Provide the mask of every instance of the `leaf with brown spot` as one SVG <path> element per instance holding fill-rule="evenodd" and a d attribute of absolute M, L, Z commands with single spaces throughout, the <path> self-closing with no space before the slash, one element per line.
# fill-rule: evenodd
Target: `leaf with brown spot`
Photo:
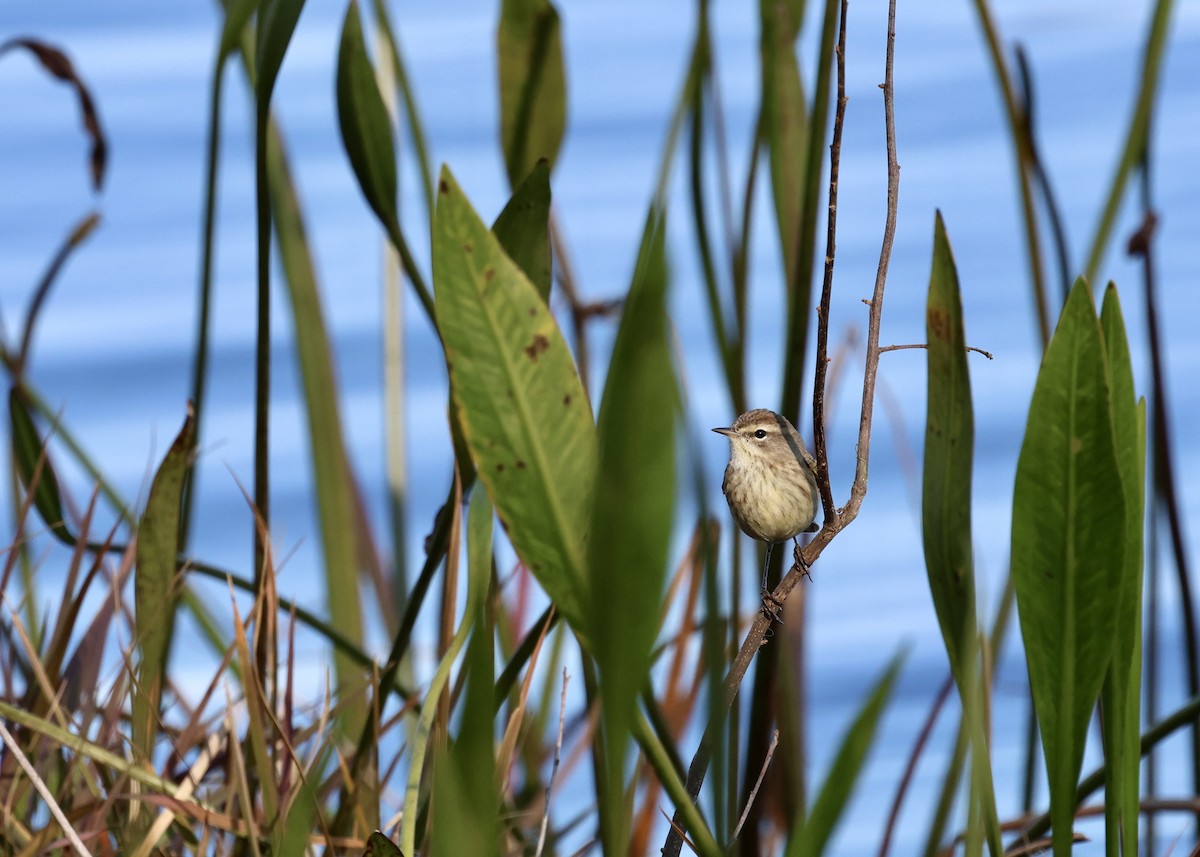
<path fill-rule="evenodd" d="M 596 460 L 595 425 L 568 347 L 551 313 L 528 311 L 546 305 L 524 272 L 508 257 L 495 235 L 484 225 L 446 169 L 440 178 L 447 188 L 440 198 L 434 222 L 433 261 L 437 323 L 449 363 L 453 398 L 472 459 L 517 553 L 570 623 L 578 628 L 581 620 L 581 599 Z M 497 466 L 522 460 L 525 469 Z M 569 405 L 560 408 L 562 392 L 567 391 Z M 535 342 L 536 362 L 525 351 Z M 496 272 L 489 283 L 483 275 L 488 268 Z"/>

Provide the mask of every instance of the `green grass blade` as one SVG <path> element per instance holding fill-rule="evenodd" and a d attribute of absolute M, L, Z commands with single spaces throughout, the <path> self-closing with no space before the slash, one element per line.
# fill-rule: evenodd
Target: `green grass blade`
<path fill-rule="evenodd" d="M 352 478 L 346 455 L 332 351 L 322 309 L 316 273 L 296 192 L 278 131 L 272 124 L 268 138 L 272 210 L 289 299 L 309 435 L 328 604 L 332 625 L 361 648 L 363 620 L 358 587 L 359 555 Z M 342 724 L 352 728 L 366 717 L 363 670 L 340 649 L 335 649 L 335 671 L 340 693 L 354 692 L 360 698 L 343 707 Z"/>
<path fill-rule="evenodd" d="M 807 819 L 796 827 L 787 845 L 786 857 L 816 857 L 824 852 L 832 833 L 853 793 L 855 784 L 864 764 L 867 753 L 873 746 L 881 716 L 889 700 L 904 659 L 904 653 L 896 655 L 875 686 L 844 736 Z"/>
<path fill-rule="evenodd" d="M 580 627 L 588 526 L 596 467 L 596 434 L 587 398 L 558 325 L 532 284 L 503 251 L 497 239 L 480 220 L 446 169 L 441 174 L 433 244 L 437 321 L 445 348 L 454 401 L 473 460 L 517 553 L 571 624 Z"/>
<path fill-rule="evenodd" d="M 425 134 L 406 66 L 384 0 L 371 0 L 377 27 L 381 32 L 390 57 L 394 78 L 404 106 L 404 115 L 408 124 L 409 138 L 415 154 L 422 187 L 427 219 L 431 225 L 434 210 L 433 173 Z"/>
<path fill-rule="evenodd" d="M 1088 253 L 1085 275 L 1091 281 L 1096 281 L 1115 226 L 1130 173 L 1141 158 L 1148 143 L 1148 135 L 1157 94 L 1162 62 L 1167 52 L 1167 43 L 1175 0 L 1156 0 L 1152 14 L 1143 55 L 1138 89 L 1123 146 Z"/>
<path fill-rule="evenodd" d="M 1107 854 L 1136 855 L 1139 809 L 1140 765 L 1139 743 L 1141 670 L 1144 484 L 1145 476 L 1145 406 L 1137 404 L 1128 342 L 1116 288 L 1111 282 L 1106 290 L 1100 317 L 1111 380 L 1113 421 L 1127 513 L 1123 567 L 1115 597 L 1119 605 L 1116 621 L 1114 654 L 1102 693 L 1102 707 L 1105 717 L 1106 794 Z"/>
<path fill-rule="evenodd" d="M 501 841 L 499 821 L 500 793 L 496 777 L 492 673 L 494 664 L 493 629 L 487 615 L 487 594 L 492 568 L 492 507 L 483 489 L 472 494 L 467 537 L 469 571 L 468 612 L 464 618 L 473 624 L 464 666 L 468 670 L 459 734 L 448 750 L 439 753 L 434 780 L 432 855 L 477 855 L 481 857 L 499 857 Z"/>
<path fill-rule="evenodd" d="M 556 8 L 547 0 L 502 0 L 497 37 L 501 132 L 501 143 L 510 184 L 513 188 L 530 172 L 539 160 L 546 159 L 553 166 L 564 134 L 566 122 L 566 86 L 559 17 Z"/>
<path fill-rule="evenodd" d="M 389 117 L 377 84 L 375 72 L 367 52 L 357 0 L 348 4 L 344 19 L 338 56 L 336 82 L 337 108 L 342 140 L 358 183 L 369 204 L 389 232 L 398 230 L 396 154 Z"/>
<path fill-rule="evenodd" d="M 549 302 L 552 276 L 552 252 L 548 225 L 551 200 L 548 162 L 540 161 L 518 187 L 492 226 L 492 230 L 507 254 L 527 276 L 544 302 Z"/>
<path fill-rule="evenodd" d="M 598 421 L 599 460 L 588 557 L 589 583 L 588 628 L 600 675 L 607 758 L 609 794 L 597 796 L 608 805 L 601 815 L 610 825 L 603 833 L 606 854 L 627 850 L 627 830 L 624 763 L 637 697 L 646 681 L 661 610 L 675 495 L 675 424 L 680 404 L 667 335 L 666 293 L 667 289 L 663 215 L 655 211 L 648 218 L 633 280 L 616 337 Z"/>
<path fill-rule="evenodd" d="M 451 670 L 470 633 L 479 603 L 485 598 L 492 563 L 492 507 L 485 492 L 474 491 L 471 499 L 468 522 L 468 585 L 466 609 L 458 628 L 430 683 L 420 711 L 416 733 L 409 744 L 410 762 L 399 846 L 404 854 L 416 854 L 416 835 L 420 789 L 429 736 L 442 692 L 450 678 Z M 448 567 L 447 574 L 455 573 L 456 569 Z M 492 711 L 489 705 L 483 713 Z"/>
<path fill-rule="evenodd" d="M 178 596 L 178 585 L 176 579 L 183 488 L 194 450 L 195 428 L 193 412 L 190 403 L 181 429 L 156 472 L 138 530 L 136 557 L 134 597 L 137 648 L 140 654 L 137 683 L 133 690 L 132 734 L 134 748 L 142 760 L 151 758 L 157 727 L 159 706 L 166 679 L 166 669 Z"/>
<path fill-rule="evenodd" d="M 713 836 L 701 813 L 700 807 L 688 796 L 687 787 L 674 764 L 670 753 L 644 716 L 639 711 L 633 719 L 633 733 L 649 764 L 654 770 L 667 793 L 673 801 L 696 852 L 704 857 L 720 857 L 723 853 Z"/>
<path fill-rule="evenodd" d="M 1012 569 L 1031 688 L 1042 735 L 1049 785 L 1055 857 L 1070 854 L 1075 798 L 1088 723 L 1111 658 L 1116 627 L 1115 596 L 1125 558 L 1126 508 L 1116 450 L 1103 341 L 1089 288 L 1081 278 L 1072 289 L 1038 375 L 1017 470 L 1012 521 Z"/>

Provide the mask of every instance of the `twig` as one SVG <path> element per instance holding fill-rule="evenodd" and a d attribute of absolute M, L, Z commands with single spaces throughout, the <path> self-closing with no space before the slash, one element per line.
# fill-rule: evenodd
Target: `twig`
<path fill-rule="evenodd" d="M 757 779 L 733 833 L 731 838 L 736 841 L 753 805 L 779 741 L 779 730 L 775 728 Z"/>
<path fill-rule="evenodd" d="M 1195 601 L 1188 558 L 1171 441 L 1164 359 L 1165 350 L 1158 318 L 1157 285 L 1153 253 L 1153 240 L 1157 227 L 1157 217 L 1151 205 L 1149 149 L 1143 151 L 1141 175 L 1144 221 L 1128 241 L 1128 255 L 1141 259 L 1143 280 L 1147 334 L 1151 359 L 1151 420 L 1154 493 L 1165 514 L 1179 589 L 1189 696 L 1200 694 L 1200 634 L 1194 609 Z M 1200 789 L 1200 727 L 1194 726 L 1192 732 L 1191 767 L 1194 788 Z"/>
<path fill-rule="evenodd" d="M 564 666 L 563 673 L 563 683 L 560 698 L 560 716 L 551 773 L 545 791 L 545 807 L 541 823 L 535 857 L 541 857 L 544 848 L 548 827 L 550 802 L 551 794 L 559 768 L 564 734 L 565 720 L 566 695 L 569 682 L 569 674 Z"/>
<path fill-rule="evenodd" d="M 914 344 L 903 344 L 883 346 L 879 349 L 881 354 L 886 352 L 911 349 L 925 349 L 929 346 L 925 343 L 918 343 Z M 984 356 L 990 360 L 994 360 L 994 355 L 988 351 L 972 346 L 965 346 L 966 352 L 975 352 Z"/>
<path fill-rule="evenodd" d="M 90 857 L 90 853 L 81 840 L 55 799 L 53 794 L 34 768 L 2 721 L 0 721 L 0 737 L 24 772 L 63 831 L 65 837 L 79 855 Z"/>
<path fill-rule="evenodd" d="M 883 89 L 888 169 L 887 213 L 869 320 L 856 472 L 849 502 L 839 509 L 834 507 L 829 482 L 823 423 L 823 386 L 826 358 L 836 216 L 836 195 L 841 129 L 844 124 L 845 97 L 844 86 L 845 24 L 847 2 L 843 0 L 837 52 L 838 68 L 838 100 L 831 151 L 830 199 L 825 281 L 818 316 L 817 381 L 814 388 L 814 445 L 818 452 L 818 479 L 826 516 L 823 527 L 803 549 L 797 547 L 797 561 L 770 596 L 781 605 L 831 540 L 856 517 L 866 492 L 873 401 L 879 358 L 879 333 L 886 276 L 895 232 L 900 170 L 896 154 L 893 77 L 895 26 L 895 0 L 889 2 L 885 76 Z M 754 655 L 765 642 L 772 618 L 762 611 L 758 612 L 723 684 L 721 701 L 713 707 L 722 716 L 731 707 Z M 689 768 L 687 787 L 693 801 L 698 797 L 712 752 L 712 737 L 721 726 L 718 717 L 710 720 Z M 682 845 L 678 814 L 662 850 L 664 857 L 678 857 Z"/>

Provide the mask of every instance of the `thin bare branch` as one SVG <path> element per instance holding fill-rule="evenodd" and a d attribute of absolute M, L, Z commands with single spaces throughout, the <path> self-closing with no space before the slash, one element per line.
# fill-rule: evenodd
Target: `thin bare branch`
<path fill-rule="evenodd" d="M 823 425 L 825 368 L 827 361 L 828 316 L 831 301 L 832 269 L 836 231 L 836 197 L 841 128 L 844 124 L 844 77 L 846 14 L 847 2 L 842 0 L 837 56 L 839 88 L 833 135 L 825 281 L 818 311 L 818 348 L 814 394 L 814 447 L 817 451 L 818 477 L 826 518 L 823 527 L 805 547 L 796 546 L 794 565 L 767 600 L 781 606 L 834 536 L 855 519 L 866 493 L 867 473 L 874 395 L 880 353 L 879 336 L 886 277 L 895 233 L 900 169 L 896 153 L 893 77 L 895 26 L 895 0 L 889 2 L 886 56 L 883 89 L 888 171 L 887 213 L 874 290 L 870 308 L 856 472 L 849 502 L 840 509 L 834 507 L 829 483 Z M 775 613 L 765 607 L 755 617 L 723 685 L 721 702 L 714 708 L 723 716 L 732 705 L 753 657 L 765 643 Z M 711 757 L 713 736 L 721 724 L 716 717 L 710 720 L 688 770 L 687 789 L 693 800 L 697 799 Z M 664 857 L 678 857 L 682 846 L 680 819 L 677 814 L 662 850 Z"/>
<path fill-rule="evenodd" d="M 918 343 L 914 344 L 902 344 L 883 346 L 878 350 L 881 354 L 885 352 L 912 349 L 925 349 L 928 347 L 926 343 Z M 965 351 L 978 353 L 990 360 L 994 360 L 994 354 L 979 348 L 971 346 L 965 346 Z"/>
<path fill-rule="evenodd" d="M 779 742 L 779 730 L 775 728 L 757 779 L 733 833 L 732 838 L 737 839 L 753 805 Z"/>

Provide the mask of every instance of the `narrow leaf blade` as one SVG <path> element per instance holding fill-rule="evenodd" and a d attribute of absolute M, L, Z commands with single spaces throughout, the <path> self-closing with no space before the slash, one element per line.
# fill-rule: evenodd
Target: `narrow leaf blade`
<path fill-rule="evenodd" d="M 18 473 L 27 490 L 32 486 L 34 506 L 45 524 L 52 529 L 65 531 L 65 519 L 58 479 L 32 417 L 26 396 L 19 386 L 10 387 L 9 402 L 13 452 Z M 37 467 L 42 461 L 40 473 Z"/>
<path fill-rule="evenodd" d="M 367 53 L 357 0 L 348 4 L 344 19 L 338 56 L 336 89 L 339 123 L 344 147 L 363 194 L 389 234 L 399 228 L 396 202 L 397 186 L 396 157 L 389 117 L 377 84 L 375 72 Z"/>
<path fill-rule="evenodd" d="M 194 413 L 190 402 L 183 425 L 156 472 L 138 529 L 135 576 L 135 615 L 137 644 L 140 657 L 138 665 L 138 683 L 133 696 L 133 727 L 134 745 L 146 760 L 151 757 L 156 730 L 155 725 L 164 682 L 178 593 L 176 578 L 182 495 L 193 452 L 195 437 Z"/>
<path fill-rule="evenodd" d="M 1144 409 L 1136 401 L 1132 366 L 1126 333 L 1116 287 L 1110 283 L 1106 290 L 1100 315 L 1111 381 L 1113 422 L 1127 512 L 1124 563 L 1115 597 L 1118 603 L 1113 659 L 1103 688 L 1102 703 L 1105 719 L 1106 793 L 1116 797 L 1105 804 L 1109 835 L 1106 840 L 1110 853 L 1136 854 L 1139 811 L 1140 765 L 1140 711 L 1142 614 L 1145 435 Z"/>
<path fill-rule="evenodd" d="M 589 551 L 589 598 L 587 603 L 591 643 L 600 671 L 610 794 L 598 796 L 608 804 L 601 816 L 609 825 L 604 841 L 614 851 L 625 838 L 624 758 L 638 694 L 646 682 L 661 609 L 675 494 L 675 424 L 679 398 L 668 342 L 665 298 L 667 287 L 663 217 L 655 211 L 647 220 L 638 262 L 615 341 L 598 422 L 599 460 Z"/>
<path fill-rule="evenodd" d="M 843 738 L 807 819 L 795 829 L 788 843 L 786 857 L 815 857 L 822 854 L 853 793 L 855 783 L 861 771 L 867 755 L 874 743 L 879 723 L 889 700 L 905 656 L 900 652 L 892 661 L 878 681 Z"/>

